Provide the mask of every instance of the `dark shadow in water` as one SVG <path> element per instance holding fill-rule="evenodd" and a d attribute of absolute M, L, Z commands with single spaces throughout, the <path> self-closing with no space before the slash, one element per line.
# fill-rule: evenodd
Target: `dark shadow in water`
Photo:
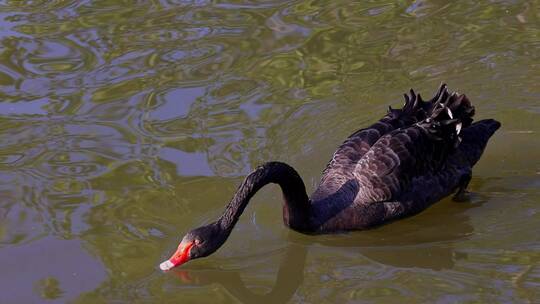
<path fill-rule="evenodd" d="M 276 281 L 271 291 L 265 294 L 258 294 L 251 291 L 241 278 L 242 271 L 218 270 L 219 269 L 203 270 L 178 269 L 171 272 L 179 278 L 182 284 L 203 286 L 216 283 L 224 287 L 230 294 L 243 303 L 286 303 L 291 299 L 304 280 L 304 270 L 308 248 L 314 244 L 339 248 L 350 248 L 358 251 L 362 255 L 374 262 L 393 267 L 404 268 L 422 268 L 435 270 L 450 269 L 454 267 L 456 261 L 467 257 L 466 253 L 456 252 L 450 242 L 465 238 L 473 233 L 473 228 L 465 211 L 479 206 L 485 202 L 481 197 L 475 196 L 475 202 L 453 203 L 444 207 L 445 214 L 434 214 L 430 222 L 400 227 L 399 222 L 379 229 L 342 235 L 312 236 L 306 236 L 293 232 L 288 235 L 290 243 L 282 260 L 278 271 Z"/>
<path fill-rule="evenodd" d="M 251 291 L 242 280 L 240 271 L 210 270 L 205 270 L 195 271 L 179 269 L 172 272 L 185 284 L 205 285 L 217 283 L 224 287 L 230 294 L 243 303 L 285 303 L 292 298 L 298 287 L 302 284 L 304 277 L 304 270 L 307 252 L 307 247 L 294 244 L 288 246 L 280 265 L 277 275 L 276 281 L 271 291 L 265 294 L 258 294 Z"/>

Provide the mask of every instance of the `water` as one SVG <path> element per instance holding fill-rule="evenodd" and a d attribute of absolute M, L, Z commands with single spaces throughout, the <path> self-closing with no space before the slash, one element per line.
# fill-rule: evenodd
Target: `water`
<path fill-rule="evenodd" d="M 496 302 L 533 303 L 540 299 L 540 177 L 538 133 L 540 129 L 540 26 L 537 1 L 339 1 L 160 1 L 4 1 L 0 14 L 0 303 L 281 303 L 492 303 Z M 308 237 L 288 230 L 282 226 L 279 188 L 270 185 L 257 194 L 224 247 L 211 257 L 189 263 L 177 271 L 162 274 L 156 266 L 170 255 L 186 231 L 216 218 L 246 173 L 264 161 L 282 160 L 298 169 L 311 192 L 334 149 L 353 131 L 380 118 L 389 104 L 399 106 L 402 93 L 413 87 L 429 98 L 443 80 L 453 89 L 467 94 L 476 105 L 478 118 L 496 118 L 503 123 L 473 173 L 471 202 L 456 203 L 446 199 L 417 216 L 370 231 L 340 235 Z"/>

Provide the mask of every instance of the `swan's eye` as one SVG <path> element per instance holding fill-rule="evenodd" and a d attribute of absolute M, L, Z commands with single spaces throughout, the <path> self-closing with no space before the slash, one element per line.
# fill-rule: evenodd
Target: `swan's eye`
<path fill-rule="evenodd" d="M 202 244 L 204 242 L 199 239 L 195 239 L 194 242 L 196 246 L 197 244 L 197 246 Z"/>

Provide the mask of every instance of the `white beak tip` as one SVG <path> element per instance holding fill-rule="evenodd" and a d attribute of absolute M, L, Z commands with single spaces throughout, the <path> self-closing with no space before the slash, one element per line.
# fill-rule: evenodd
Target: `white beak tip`
<path fill-rule="evenodd" d="M 174 266 L 174 264 L 168 260 L 167 260 L 163 262 L 159 265 L 159 266 L 162 271 L 166 271 L 172 269 Z"/>

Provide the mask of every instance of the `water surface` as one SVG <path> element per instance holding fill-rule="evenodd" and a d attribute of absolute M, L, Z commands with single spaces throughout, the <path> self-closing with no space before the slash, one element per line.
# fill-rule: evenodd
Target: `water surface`
<path fill-rule="evenodd" d="M 540 141 L 540 25 L 540 1 L 245 1 L 3 1 L 0 10 L 0 303 L 284 303 L 532 303 L 540 299 Z M 194 261 L 179 270 L 163 274 L 156 266 L 171 253 L 186 230 L 216 218 L 244 176 L 263 161 L 282 160 L 298 169 L 311 192 L 333 151 L 347 135 L 384 115 L 387 105 L 400 106 L 403 92 L 412 87 L 428 98 L 444 80 L 453 89 L 467 94 L 477 107 L 477 118 L 496 118 L 503 123 L 473 173 L 470 202 L 456 203 L 446 199 L 418 215 L 371 231 L 327 236 L 303 236 L 282 226 L 279 188 L 270 185 L 255 196 L 226 245 L 210 258 Z"/>

